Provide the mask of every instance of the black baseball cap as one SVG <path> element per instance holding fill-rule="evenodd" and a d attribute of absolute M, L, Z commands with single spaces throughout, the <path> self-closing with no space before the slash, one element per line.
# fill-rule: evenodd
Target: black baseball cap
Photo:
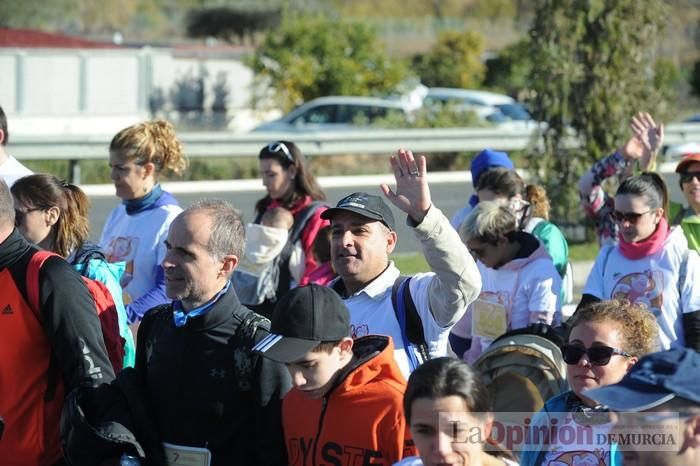
<path fill-rule="evenodd" d="M 700 353 L 688 348 L 678 348 L 649 354 L 640 359 L 631 369 L 619 383 L 606 386 L 585 392 L 585 396 L 615 411 L 646 411 L 678 397 L 700 405 L 700 383 L 698 383 L 698 374 L 700 374 Z"/>
<path fill-rule="evenodd" d="M 321 218 L 331 220 L 334 215 L 340 211 L 349 211 L 374 220 L 380 221 L 386 225 L 390 230 L 395 231 L 395 221 L 392 211 L 380 196 L 371 195 L 365 192 L 357 192 L 349 195 L 340 200 L 334 208 L 327 209 L 321 214 Z"/>
<path fill-rule="evenodd" d="M 338 341 L 350 335 L 350 321 L 348 309 L 338 294 L 330 288 L 314 284 L 296 288 L 287 292 L 275 306 L 271 322 L 270 334 L 253 347 L 253 350 L 272 360 L 283 363 L 290 363 L 300 359 L 320 343 L 326 341 Z"/>

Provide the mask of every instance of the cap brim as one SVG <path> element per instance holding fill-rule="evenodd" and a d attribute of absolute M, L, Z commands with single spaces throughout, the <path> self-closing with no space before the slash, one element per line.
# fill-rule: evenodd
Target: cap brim
<path fill-rule="evenodd" d="M 700 154 L 693 154 L 683 158 L 678 164 L 676 167 L 675 172 L 678 173 L 685 171 L 685 170 L 689 164 L 696 162 L 700 162 Z"/>
<path fill-rule="evenodd" d="M 336 207 L 325 210 L 321 215 L 321 219 L 331 220 L 334 215 L 338 213 L 343 211 L 350 212 L 357 214 L 364 217 L 379 221 L 383 223 L 385 222 L 381 215 L 372 213 L 366 210 L 358 208 L 352 207 Z"/>
<path fill-rule="evenodd" d="M 600 404 L 608 407 L 614 411 L 622 411 L 626 412 L 637 411 L 644 411 L 658 406 L 674 398 L 676 395 L 667 391 L 651 390 L 646 390 L 639 388 L 634 388 L 618 384 L 614 384 L 586 391 L 584 395 Z"/>
<path fill-rule="evenodd" d="M 267 358 L 280 363 L 291 363 L 300 359 L 307 353 L 317 346 L 320 342 L 312 340 L 288 337 L 275 334 L 269 334 L 255 345 L 251 351 L 258 353 Z"/>

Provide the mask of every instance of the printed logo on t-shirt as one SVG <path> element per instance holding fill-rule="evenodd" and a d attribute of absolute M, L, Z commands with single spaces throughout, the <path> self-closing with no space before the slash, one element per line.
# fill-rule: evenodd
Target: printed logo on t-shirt
<path fill-rule="evenodd" d="M 110 242 L 106 252 L 107 261 L 111 263 L 120 262 L 125 262 L 126 264 L 125 271 L 121 278 L 120 283 L 122 288 L 126 287 L 131 281 L 133 277 L 134 264 L 133 263 L 135 254 L 137 250 L 139 239 L 138 237 L 125 237 L 121 236 L 112 239 Z"/>
<path fill-rule="evenodd" d="M 644 306 L 652 312 L 656 317 L 660 317 L 663 300 L 663 273 L 659 271 L 646 271 L 628 274 L 622 277 L 615 285 L 611 294 L 611 299 L 628 300 L 630 303 Z"/>
<path fill-rule="evenodd" d="M 551 466 L 607 466 L 603 456 L 605 456 L 602 451 L 597 451 L 593 452 L 589 451 L 568 451 L 566 452 L 551 452 L 547 454 L 544 462 L 542 463 Z"/>

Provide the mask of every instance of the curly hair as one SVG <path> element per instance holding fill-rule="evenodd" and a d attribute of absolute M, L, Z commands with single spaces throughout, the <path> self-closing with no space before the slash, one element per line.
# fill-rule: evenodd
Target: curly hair
<path fill-rule="evenodd" d="M 625 300 L 608 300 L 595 303 L 577 310 L 567 323 L 570 335 L 572 330 L 578 325 L 588 322 L 610 322 L 616 325 L 621 332 L 623 349 L 634 356 L 640 357 L 646 354 L 656 351 L 659 329 L 658 323 L 652 313 L 644 307 L 632 304 Z"/>
<path fill-rule="evenodd" d="M 544 187 L 530 184 L 526 186 L 525 193 L 525 197 L 532 207 L 532 216 L 542 218 L 549 221 L 549 214 L 551 205 Z"/>
<path fill-rule="evenodd" d="M 134 161 L 139 164 L 154 163 L 156 175 L 164 171 L 169 171 L 179 176 L 183 173 L 187 166 L 187 160 L 184 154 L 182 145 L 176 135 L 172 124 L 165 120 L 160 119 L 136 124 L 123 129 L 114 136 L 110 144 L 110 152 L 119 152 L 129 161 Z"/>

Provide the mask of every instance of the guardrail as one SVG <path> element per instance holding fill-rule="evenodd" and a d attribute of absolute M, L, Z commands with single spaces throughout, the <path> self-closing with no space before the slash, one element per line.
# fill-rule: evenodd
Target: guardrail
<path fill-rule="evenodd" d="M 243 134 L 198 132 L 178 134 L 189 158 L 208 157 L 229 157 L 256 156 L 262 146 L 269 142 L 282 139 L 294 140 L 306 155 L 325 155 L 358 153 L 381 154 L 391 153 L 401 146 L 417 152 L 477 151 L 487 147 L 499 150 L 521 150 L 539 142 L 533 131 L 474 128 L 450 128 L 446 129 L 417 129 L 342 131 L 279 133 L 264 132 Z M 108 147 L 112 135 L 64 136 L 18 136 L 12 138 L 10 152 L 20 160 L 70 160 L 74 182 L 79 182 L 79 160 L 106 159 Z M 700 142 L 700 124 L 673 124 L 667 126 L 665 132 L 666 145 L 672 145 L 687 142 Z M 573 138 L 567 144 L 574 148 L 578 142 Z"/>

